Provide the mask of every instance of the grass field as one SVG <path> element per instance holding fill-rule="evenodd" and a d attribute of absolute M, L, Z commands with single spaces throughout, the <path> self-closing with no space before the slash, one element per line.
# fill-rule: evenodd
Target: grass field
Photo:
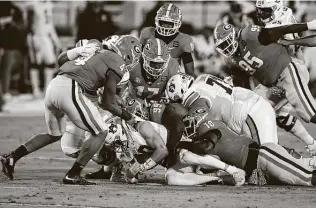
<path fill-rule="evenodd" d="M 9 207 L 11 208 L 20 207 L 128 207 L 220 207 L 299 207 L 303 208 L 307 207 L 316 208 L 316 188 L 310 187 L 269 186 L 259 187 L 246 186 L 238 187 L 220 185 L 214 185 L 190 187 L 182 187 L 166 186 L 164 183 L 164 172 L 162 168 L 158 168 L 152 171 L 147 174 L 147 179 L 141 183 L 136 185 L 113 183 L 106 180 L 98 180 L 96 186 L 73 186 L 61 184 L 61 179 L 74 161 L 64 156 L 60 148 L 60 143 L 58 142 L 28 156 L 17 163 L 16 167 L 15 180 L 10 181 L 0 173 L 0 207 Z M 46 127 L 42 116 L 29 117 L 5 116 L 0 116 L 0 154 L 10 151 L 25 141 L 33 135 L 40 132 L 46 132 Z M 279 132 L 281 144 L 293 147 L 303 153 L 305 153 L 303 143 L 284 132 Z M 309 131 L 316 136 L 316 126 L 310 125 L 306 125 Z M 98 167 L 91 163 L 84 171 L 87 172 L 95 170 Z"/>

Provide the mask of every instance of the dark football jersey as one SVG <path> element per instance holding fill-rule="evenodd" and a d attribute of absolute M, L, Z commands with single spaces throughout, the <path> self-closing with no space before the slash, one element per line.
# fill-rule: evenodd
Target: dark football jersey
<path fill-rule="evenodd" d="M 78 84 L 82 87 L 84 91 L 92 92 L 96 92 L 98 88 L 103 87 L 106 80 L 108 70 L 112 70 L 119 76 L 122 78 L 127 71 L 125 64 L 122 58 L 117 54 L 113 52 L 106 50 L 101 50 L 89 58 L 81 58 L 67 62 L 61 66 L 59 74 L 63 74 L 68 77 L 78 82 Z"/>
<path fill-rule="evenodd" d="M 175 59 L 171 58 L 168 65 L 166 70 L 155 80 L 149 80 L 144 77 L 146 77 L 146 73 L 144 69 L 143 68 L 142 63 L 140 62 L 135 66 L 134 66 L 130 72 L 130 82 L 132 86 L 132 87 L 136 92 L 136 96 L 142 99 L 157 100 L 161 100 L 162 96 L 163 98 L 165 88 L 168 81 L 172 76 L 178 73 L 179 69 L 179 65 Z"/>
<path fill-rule="evenodd" d="M 258 37 L 262 27 L 255 25 L 249 25 L 240 31 L 238 40 L 239 46 L 238 50 L 236 54 L 233 58 L 233 62 L 235 62 L 241 69 L 245 71 L 249 74 L 254 76 L 260 83 L 266 86 L 270 86 L 274 84 L 277 80 L 282 72 L 291 62 L 291 58 L 288 52 L 286 47 L 276 43 L 273 43 L 265 46 L 260 44 Z"/>
<path fill-rule="evenodd" d="M 192 37 L 186 34 L 180 32 L 169 42 L 165 42 L 168 46 L 171 57 L 177 60 L 180 65 L 181 63 L 181 57 L 183 53 L 189 53 L 193 52 L 194 48 Z M 145 45 L 148 39 L 154 38 L 158 38 L 162 39 L 154 27 L 146 27 L 141 31 L 140 40 L 141 45 Z"/>

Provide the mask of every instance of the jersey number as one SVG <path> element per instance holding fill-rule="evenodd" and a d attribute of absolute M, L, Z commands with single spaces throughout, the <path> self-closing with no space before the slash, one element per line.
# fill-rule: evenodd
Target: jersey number
<path fill-rule="evenodd" d="M 251 75 L 255 73 L 256 70 L 260 68 L 263 64 L 263 61 L 260 59 L 254 56 L 251 56 L 251 53 L 248 51 L 244 56 L 243 58 L 244 60 L 239 61 L 239 66 L 244 70 Z"/>
<path fill-rule="evenodd" d="M 220 79 L 215 77 L 209 77 L 206 81 L 206 83 L 213 86 L 215 84 L 219 86 L 225 90 L 227 94 L 228 93 L 230 96 L 232 93 L 232 87 Z"/>
<path fill-rule="evenodd" d="M 137 94 L 138 96 L 142 96 L 147 98 L 151 98 L 158 94 L 159 92 L 159 88 L 147 88 L 146 92 L 145 90 L 144 92 L 145 87 L 143 86 L 138 86 L 137 89 Z"/>

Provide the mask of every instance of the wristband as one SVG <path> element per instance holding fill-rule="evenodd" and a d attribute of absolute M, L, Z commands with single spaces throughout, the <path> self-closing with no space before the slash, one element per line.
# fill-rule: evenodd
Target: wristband
<path fill-rule="evenodd" d="M 316 21 L 314 20 L 306 23 L 307 25 L 308 30 L 316 30 Z"/>
<path fill-rule="evenodd" d="M 142 165 L 144 169 L 144 170 L 148 170 L 156 166 L 158 164 L 151 158 L 149 158 L 149 159 L 145 161 Z"/>
<path fill-rule="evenodd" d="M 132 114 L 127 111 L 122 109 L 122 112 L 120 117 L 125 120 L 127 121 L 131 119 L 132 119 Z"/>

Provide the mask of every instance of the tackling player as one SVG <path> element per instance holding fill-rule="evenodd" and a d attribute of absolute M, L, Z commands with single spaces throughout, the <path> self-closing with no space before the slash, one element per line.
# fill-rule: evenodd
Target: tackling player
<path fill-rule="evenodd" d="M 278 109 L 285 105 L 288 101 L 291 104 L 297 113 L 304 121 L 316 123 L 316 104 L 311 94 L 307 85 L 309 80 L 308 77 L 309 76 L 308 71 L 304 63 L 300 60 L 292 57 L 286 47 L 275 43 L 269 44 L 276 38 L 274 33 L 274 37 L 269 38 L 269 34 L 264 34 L 273 29 L 274 28 L 262 28 L 256 25 L 250 25 L 243 29 L 237 32 L 233 26 L 228 24 L 218 26 L 215 30 L 215 35 L 216 49 L 223 55 L 228 58 L 229 58 L 244 71 L 253 76 L 263 85 L 267 87 L 275 86 L 285 90 L 286 99 L 271 100 L 273 105 Z M 301 135 L 298 137 L 304 139 L 311 154 L 316 154 L 316 141 L 308 135 L 305 130 L 305 135 Z M 295 118 L 294 120 L 287 116 L 279 121 L 285 124 L 295 125 Z M 277 33 L 279 39 L 284 34 Z M 303 132 L 295 132 L 298 134 Z M 297 129 L 302 131 L 302 128 Z"/>
<path fill-rule="evenodd" d="M 269 102 L 250 90 L 238 87 L 233 87 L 217 77 L 210 75 L 205 74 L 201 75 L 193 82 L 193 78 L 189 76 L 177 75 L 173 76 L 168 82 L 166 89 L 166 96 L 173 101 L 181 102 L 185 107 L 189 109 L 198 103 L 205 104 L 212 110 L 213 119 L 221 121 L 230 129 L 238 135 L 250 137 L 260 144 L 267 143 L 278 143 L 277 130 L 274 111 Z M 265 130 L 269 128 L 269 132 Z"/>
<path fill-rule="evenodd" d="M 271 28 L 283 25 L 287 25 L 292 24 L 296 22 L 291 9 L 287 7 L 283 6 L 282 1 L 272 0 L 259 0 L 256 2 L 256 6 L 257 10 L 256 13 L 258 20 L 258 22 L 266 28 Z M 281 128 L 291 133 L 295 136 L 303 141 L 307 144 L 312 144 L 314 140 L 312 136 L 309 134 L 300 121 L 294 116 L 290 114 L 292 107 L 290 103 L 286 103 L 282 102 L 278 105 L 275 105 L 272 101 L 272 104 L 276 112 L 277 125 Z M 273 100 L 275 97 L 270 93 L 278 93 L 278 89 L 274 87 L 269 89 L 261 84 L 251 75 L 248 81 L 248 76 L 246 76 L 241 72 L 235 69 L 233 79 L 239 79 L 250 82 L 251 90 L 252 90 L 268 100 Z M 294 57 L 300 57 L 300 59 L 304 60 L 303 55 L 300 49 L 296 47 L 288 48 L 290 54 Z M 290 34 L 285 36 L 292 39 L 299 36 L 297 34 Z M 313 151 L 316 147 L 316 146 L 309 145 L 309 149 Z M 282 96 L 280 93 L 280 97 Z"/>
<path fill-rule="evenodd" d="M 60 42 L 57 35 L 53 21 L 52 13 L 53 7 L 53 3 L 49 1 L 35 1 L 28 6 L 27 16 L 29 27 L 29 33 L 27 39 L 29 49 L 29 53 L 31 64 L 30 76 L 33 92 L 34 97 L 39 97 L 41 93 L 39 87 L 39 70 L 42 65 L 44 66 L 45 84 L 45 91 L 53 76 L 55 67 L 56 57 L 56 52 L 60 50 Z"/>
<path fill-rule="evenodd" d="M 116 53 L 111 51 L 102 49 L 94 55 L 79 61 L 73 60 L 77 55 L 81 48 L 76 48 L 67 51 L 67 55 L 70 61 L 67 62 L 60 67 L 59 75 L 50 82 L 45 97 L 45 118 L 49 132 L 45 134 L 39 134 L 33 137 L 14 151 L 9 154 L 1 156 L 3 171 L 10 179 L 13 179 L 14 165 L 20 158 L 60 139 L 64 131 L 64 122 L 65 114 L 77 126 L 82 129 L 91 133 L 91 135 L 84 143 L 76 161 L 73 166 L 67 173 L 63 180 L 64 184 L 77 184 L 84 185 L 95 184 L 85 180 L 80 175 L 81 171 L 97 151 L 101 145 L 107 133 L 107 128 L 97 108 L 82 92 L 96 92 L 98 88 L 104 86 L 104 92 L 101 101 L 101 108 L 105 109 L 118 116 L 133 123 L 133 116 L 126 111 L 121 109 L 116 102 L 115 95 L 117 84 L 122 81 L 123 75 L 128 72 L 125 65 L 126 56 L 130 57 L 136 47 L 140 47 L 138 40 L 130 36 L 123 36 L 121 40 L 117 45 L 120 53 Z M 127 61 L 132 61 L 131 58 Z"/>
<path fill-rule="evenodd" d="M 295 159 L 294 155 L 289 153 L 287 149 L 275 143 L 267 143 L 260 146 L 252 140 L 248 138 L 238 136 L 225 127 L 222 123 L 212 119 L 212 112 L 205 106 L 197 105 L 190 110 L 188 115 L 185 119 L 186 128 L 185 135 L 194 141 L 188 143 L 182 142 L 179 147 L 187 150 L 180 150 L 180 162 L 175 166 L 169 169 L 166 174 L 166 179 L 169 184 L 188 185 L 182 178 L 191 178 L 191 180 L 197 180 L 203 176 L 207 178 L 208 174 L 198 175 L 192 172 L 192 165 L 200 165 L 209 167 L 214 164 L 213 159 L 209 154 L 218 156 L 224 162 L 242 169 L 247 173 L 246 178 L 249 184 L 256 185 L 260 185 L 280 183 L 289 185 L 316 186 L 316 157 Z M 204 145 L 196 145 L 199 142 Z"/>
<path fill-rule="evenodd" d="M 157 12 L 155 19 L 156 28 L 152 27 L 145 28 L 141 31 L 140 40 L 141 43 L 144 47 L 148 39 L 158 38 L 164 41 L 167 45 L 171 55 L 171 57 L 175 58 L 181 66 L 181 59 L 186 73 L 194 77 L 195 77 L 194 68 L 194 64 L 192 54 L 194 47 L 193 40 L 189 35 L 179 32 L 182 22 L 182 13 L 180 9 L 176 5 L 171 3 L 167 3 L 162 6 Z"/>

